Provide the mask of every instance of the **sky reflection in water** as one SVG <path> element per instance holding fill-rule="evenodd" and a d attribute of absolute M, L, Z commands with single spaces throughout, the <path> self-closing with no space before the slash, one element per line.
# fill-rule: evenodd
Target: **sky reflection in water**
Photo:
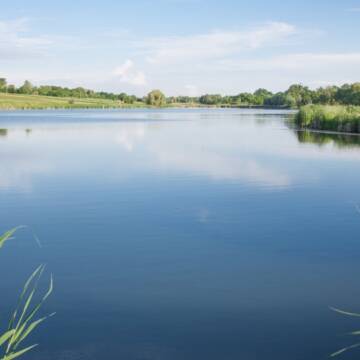
<path fill-rule="evenodd" d="M 286 112 L 243 110 L 163 110 L 159 111 L 115 111 L 17 112 L 0 114 L 0 214 L 3 230 L 18 224 L 29 225 L 3 253 L 0 270 L 4 272 L 12 264 L 17 264 L 11 276 L 3 280 L 4 300 L 0 306 L 1 313 L 9 310 L 18 288 L 32 268 L 43 260 L 55 275 L 56 291 L 47 309 L 59 313 L 36 336 L 42 345 L 29 359 L 97 359 L 101 358 L 164 359 L 322 359 L 353 340 L 338 336 L 360 325 L 354 319 L 345 319 L 328 311 L 328 304 L 359 311 L 360 288 L 355 275 L 359 270 L 360 244 L 355 235 L 360 231 L 360 218 L 355 206 L 360 200 L 358 186 L 360 177 L 358 137 L 343 137 L 295 132 L 286 122 L 290 115 Z M 41 249 L 31 239 L 31 232 L 35 232 L 41 240 Z"/>

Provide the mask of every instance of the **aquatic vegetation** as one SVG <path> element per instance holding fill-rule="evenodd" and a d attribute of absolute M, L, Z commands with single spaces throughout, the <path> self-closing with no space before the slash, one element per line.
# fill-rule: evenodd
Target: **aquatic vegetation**
<path fill-rule="evenodd" d="M 35 296 L 37 295 L 39 282 L 45 270 L 45 265 L 40 265 L 30 276 L 27 280 L 23 288 L 19 298 L 18 303 L 11 317 L 6 330 L 2 333 L 0 333 L 0 360 L 11 360 L 17 358 L 31 350 L 37 346 L 37 344 L 19 348 L 20 346 L 38 326 L 48 318 L 54 315 L 54 313 L 47 316 L 37 317 L 39 311 L 44 303 L 51 294 L 53 290 L 53 280 L 51 275 L 48 288 L 44 295 L 38 301 L 33 304 Z M 6 232 L 0 236 L 0 248 L 2 248 L 6 242 L 12 238 L 18 228 L 16 228 Z"/>
<path fill-rule="evenodd" d="M 328 144 L 333 144 L 338 148 L 356 148 L 360 147 L 360 137 L 356 135 L 352 134 L 346 134 L 344 133 L 340 134 L 325 132 L 306 130 L 296 130 L 296 137 L 300 143 L 306 143 L 315 144 L 320 147 L 324 146 Z"/>
<path fill-rule="evenodd" d="M 299 127 L 304 128 L 342 132 L 347 132 L 360 133 L 360 106 L 323 105 L 307 105 L 302 107 L 301 107 L 295 118 L 296 123 Z"/>
<path fill-rule="evenodd" d="M 331 354 L 331 357 L 334 357 L 339 355 L 347 351 L 355 348 L 360 347 L 360 342 L 359 342 L 343 348 Z M 353 317 L 360 317 L 360 314 L 358 313 L 354 313 L 341 310 L 336 308 L 330 307 L 330 309 L 340 314 Z M 348 335 L 356 336 L 360 336 L 360 330 L 357 330 L 352 332 Z"/>

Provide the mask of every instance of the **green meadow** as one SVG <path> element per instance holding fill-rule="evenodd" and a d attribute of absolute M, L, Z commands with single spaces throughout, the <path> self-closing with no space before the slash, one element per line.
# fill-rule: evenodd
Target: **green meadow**
<path fill-rule="evenodd" d="M 124 104 L 122 101 L 106 99 L 88 98 L 56 97 L 49 96 L 17 94 L 10 94 L 0 93 L 0 110 L 20 110 L 35 109 L 77 109 L 115 108 L 143 107 L 145 104 L 136 102 L 132 104 Z"/>

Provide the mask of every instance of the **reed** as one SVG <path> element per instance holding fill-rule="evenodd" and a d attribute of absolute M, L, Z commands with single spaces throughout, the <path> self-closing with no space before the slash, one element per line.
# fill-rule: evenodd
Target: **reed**
<path fill-rule="evenodd" d="M 335 357 L 347 351 L 355 348 L 360 347 L 360 341 L 349 346 L 343 348 L 335 352 L 330 355 L 331 357 Z M 346 311 L 332 307 L 330 307 L 330 309 L 338 313 L 346 316 L 355 317 L 360 317 L 360 314 Z M 357 331 L 350 332 L 349 335 L 354 336 L 360 336 L 360 330 L 355 330 Z"/>
<path fill-rule="evenodd" d="M 308 105 L 301 107 L 295 118 L 297 125 L 302 128 L 307 128 L 319 130 L 335 131 L 339 132 L 360 133 L 360 106 L 323 105 Z"/>
<path fill-rule="evenodd" d="M 21 346 L 33 332 L 36 328 L 48 318 L 54 315 L 55 313 L 42 317 L 38 317 L 39 311 L 44 303 L 51 294 L 53 290 L 53 279 L 51 274 L 48 288 L 44 295 L 41 296 L 39 300 L 35 302 L 34 299 L 38 292 L 38 285 L 45 270 L 45 265 L 40 265 L 30 276 L 27 280 L 23 288 L 19 297 L 18 303 L 13 313 L 10 318 L 7 328 L 2 334 L 0 332 L 0 360 L 12 360 L 21 356 L 36 347 L 39 344 L 31 344 L 33 345 L 23 347 Z M 15 228 L 6 232 L 0 236 L 0 248 L 2 248 L 7 241 L 13 238 L 13 236 L 19 228 Z"/>

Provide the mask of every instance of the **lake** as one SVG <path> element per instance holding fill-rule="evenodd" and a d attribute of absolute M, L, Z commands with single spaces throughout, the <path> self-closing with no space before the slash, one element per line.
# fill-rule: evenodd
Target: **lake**
<path fill-rule="evenodd" d="M 41 346 L 25 358 L 31 360 L 117 359 L 144 360 L 293 359 L 314 360 L 327 359 L 330 353 L 357 341 L 346 333 L 360 328 L 360 319 L 344 317 L 330 310 L 329 305 L 351 311 L 360 311 L 360 210 L 360 142 L 357 136 L 297 132 L 289 123 L 292 113 L 287 111 L 223 109 L 191 109 L 187 110 L 140 110 L 0 112 L 0 208 L 1 232 L 17 225 L 27 225 L 0 252 L 1 289 L 0 324 L 4 324 L 28 275 L 41 263 L 48 264 L 43 286 L 52 272 L 55 280 L 55 290 L 42 313 L 57 313 L 30 337 Z M 340 358 L 357 359 L 360 351 L 355 350 Z"/>

